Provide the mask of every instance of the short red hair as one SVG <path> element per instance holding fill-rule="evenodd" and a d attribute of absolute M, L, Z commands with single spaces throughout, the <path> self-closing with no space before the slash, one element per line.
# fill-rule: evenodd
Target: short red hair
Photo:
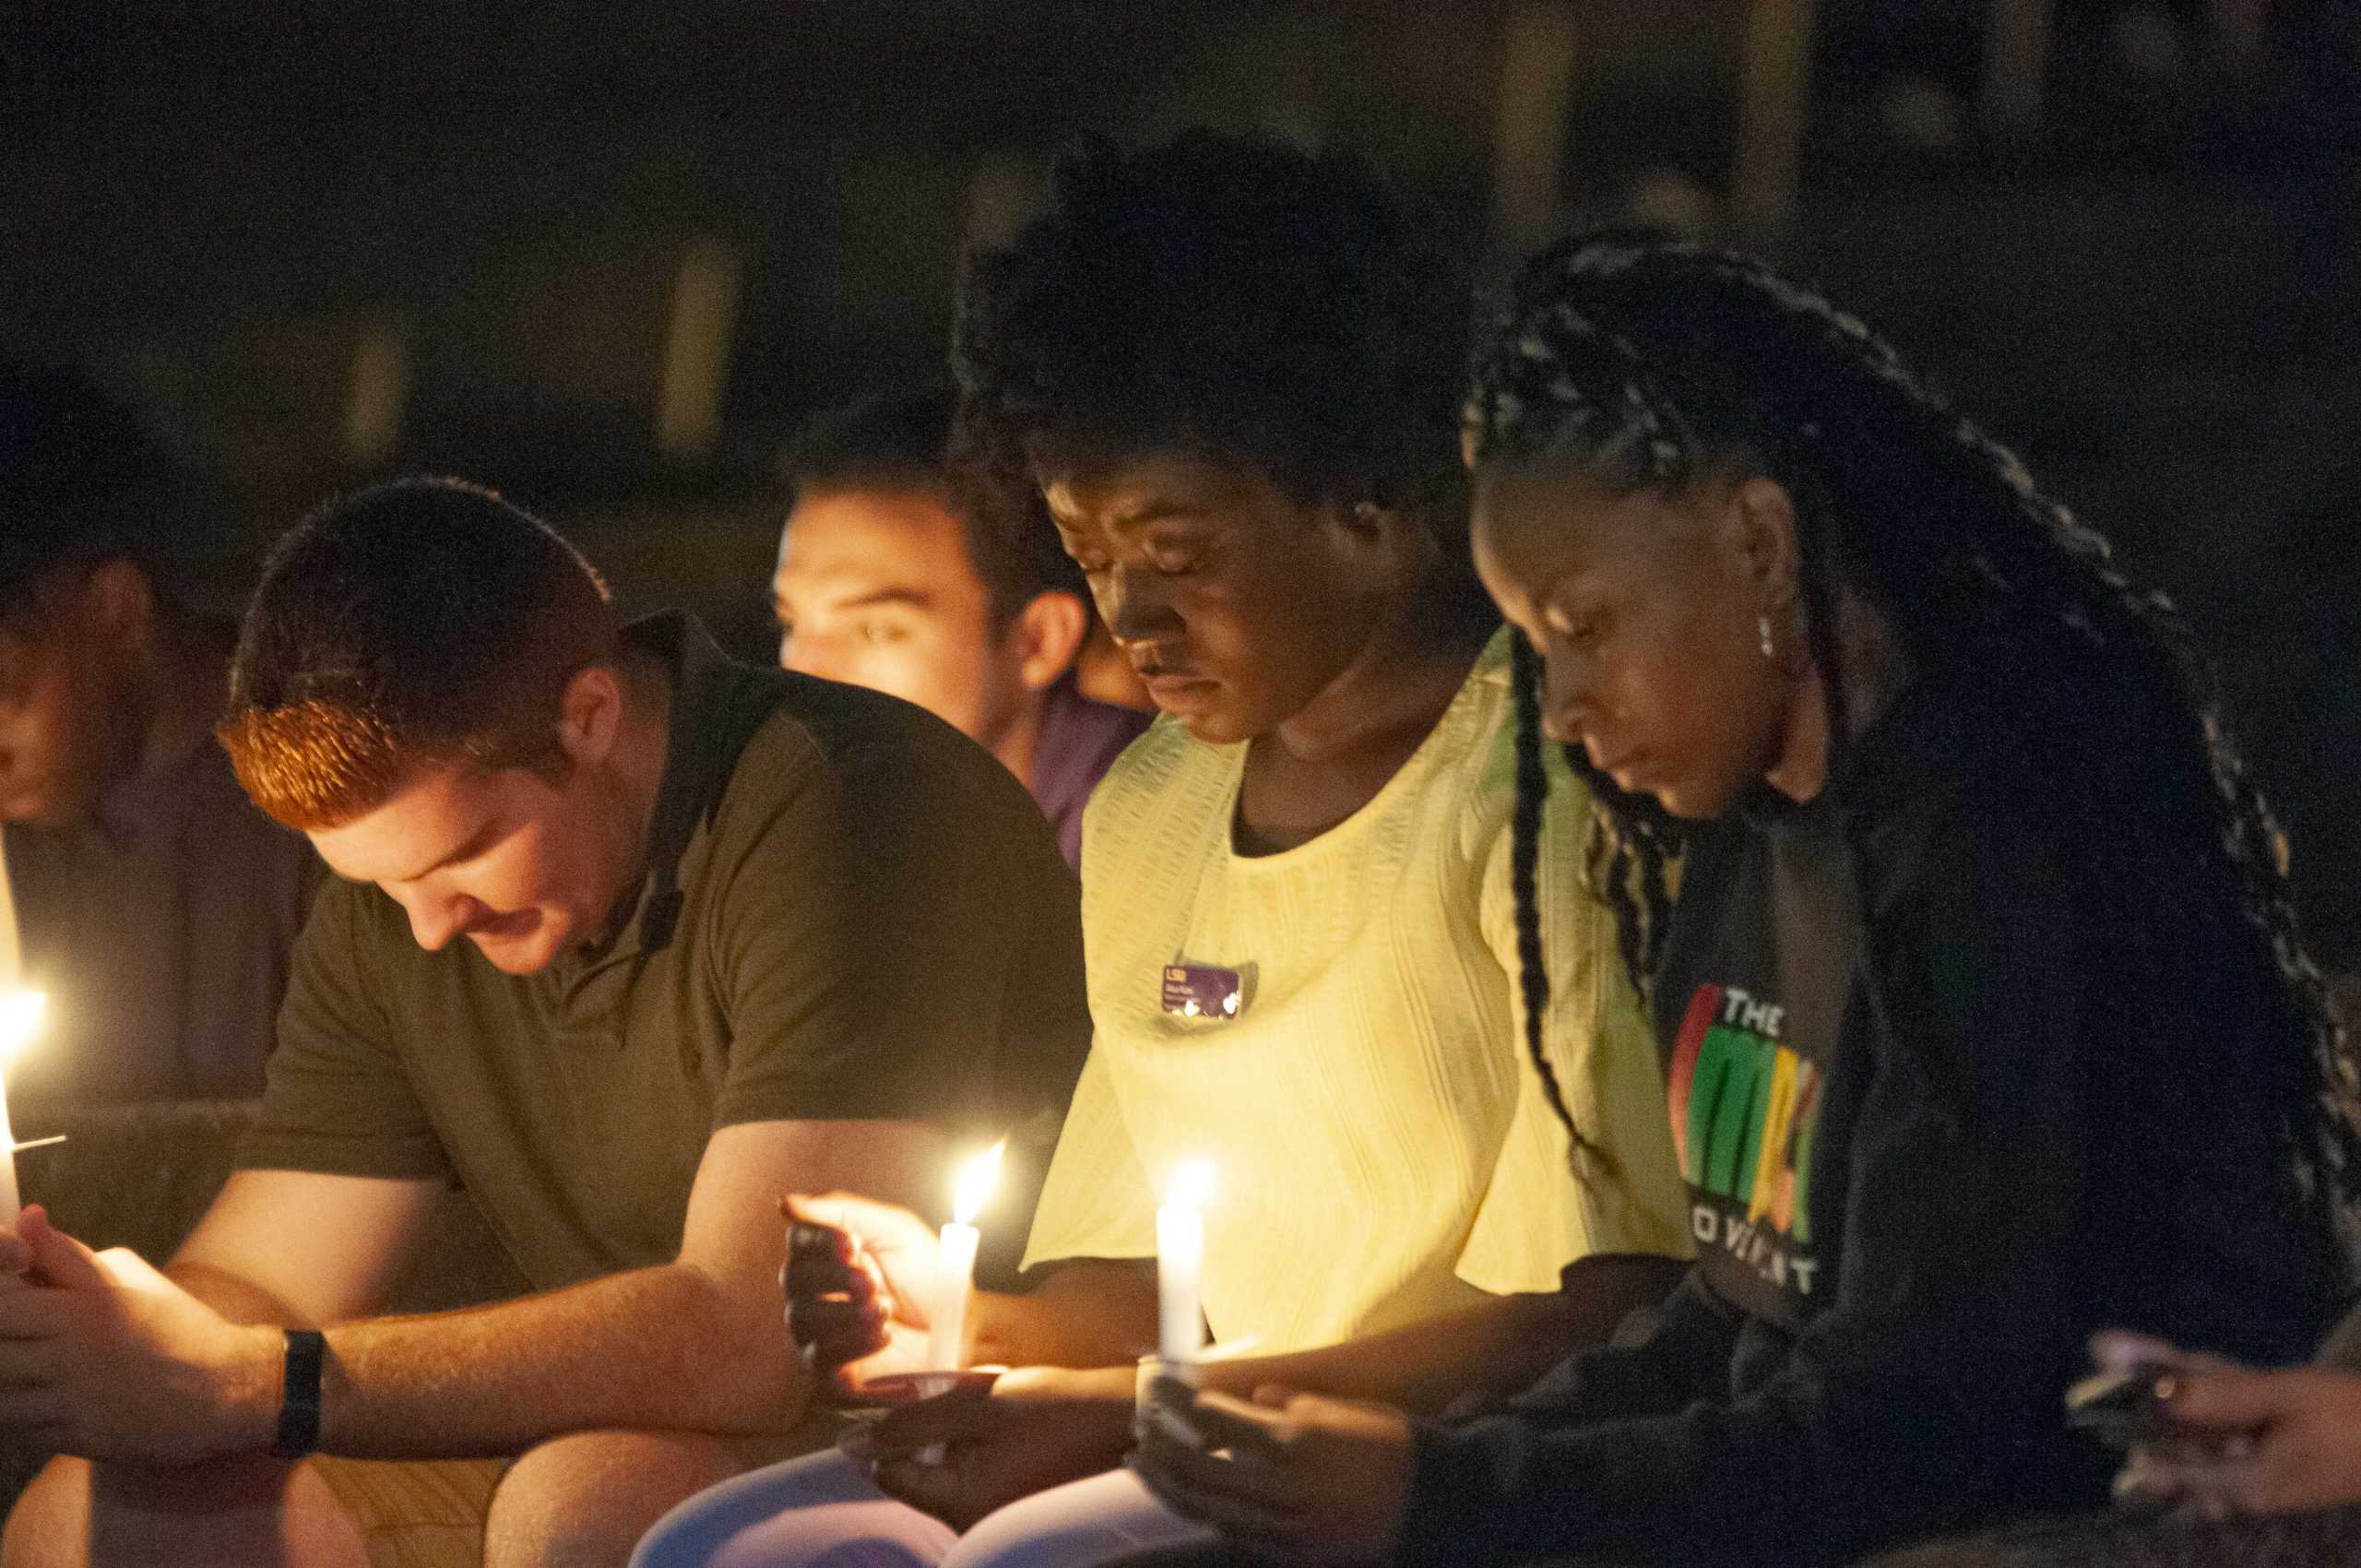
<path fill-rule="evenodd" d="M 273 548 L 243 622 L 232 669 L 230 707 L 218 731 L 242 784 L 259 808 L 284 825 L 307 832 L 337 827 L 377 808 L 419 767 L 450 764 L 563 771 L 557 728 L 564 687 L 580 670 L 614 658 L 620 627 L 608 588 L 583 556 L 550 528 L 490 491 L 451 479 L 406 479 L 336 501 L 292 529 Z"/>

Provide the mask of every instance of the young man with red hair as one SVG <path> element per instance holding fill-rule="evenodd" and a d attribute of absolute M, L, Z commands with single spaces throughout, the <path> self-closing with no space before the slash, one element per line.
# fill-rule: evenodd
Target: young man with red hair
<path fill-rule="evenodd" d="M 300 944 L 261 1119 L 229 1185 L 164 1275 L 81 1248 L 31 1210 L 0 1251 L 33 1285 L 0 1292 L 0 1422 L 62 1450 L 8 1523 L 11 1568 L 106 1562 L 620 1564 L 641 1528 L 690 1491 L 792 1445 L 811 1378 L 778 1321 L 779 1194 L 840 1187 L 940 1200 L 950 1143 L 1000 1130 L 1046 1148 L 1086 1045 L 1074 885 L 1028 797 L 985 753 L 927 714 L 855 689 L 731 663 L 682 616 L 620 624 L 599 578 L 563 539 L 489 492 L 442 480 L 367 491 L 303 524 L 274 551 L 242 632 L 222 739 L 256 804 L 307 836 L 339 879 L 322 895 Z M 532 1292 L 504 1303 L 420 1318 L 373 1317 L 452 1182 L 469 1190 Z M 986 1232 L 1014 1254 L 1029 1206 L 1019 1198 Z"/>

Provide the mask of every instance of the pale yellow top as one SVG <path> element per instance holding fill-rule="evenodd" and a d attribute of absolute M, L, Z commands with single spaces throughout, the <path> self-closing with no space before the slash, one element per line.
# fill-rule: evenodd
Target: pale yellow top
<path fill-rule="evenodd" d="M 1026 1261 L 1153 1256 L 1157 1196 L 1174 1165 L 1196 1158 L 1214 1164 L 1217 1186 L 1206 1218 L 1204 1306 L 1216 1339 L 1253 1336 L 1266 1352 L 1302 1348 L 1397 1326 L 1499 1293 L 1553 1289 L 1561 1265 L 1591 1252 L 1649 1251 L 1686 1256 L 1688 1229 L 1655 1048 L 1623 974 L 1609 914 L 1576 886 L 1585 801 L 1560 764 L 1544 826 L 1538 879 L 1551 996 L 1547 1037 L 1576 1123 L 1610 1158 L 1583 1184 L 1523 1045 L 1510 874 L 1513 720 L 1506 634 L 1491 641 L 1431 735 L 1368 805 L 1308 845 L 1261 858 L 1233 854 L 1230 834 L 1245 746 L 1205 744 L 1162 719 L 1124 754 L 1097 790 L 1086 812 L 1082 877 L 1089 997 L 1096 1034 L 1037 1214 Z M 1239 970 L 1244 1004 L 1235 1019 L 1174 1016 L 1162 1008 L 1163 967 L 1179 962 Z"/>

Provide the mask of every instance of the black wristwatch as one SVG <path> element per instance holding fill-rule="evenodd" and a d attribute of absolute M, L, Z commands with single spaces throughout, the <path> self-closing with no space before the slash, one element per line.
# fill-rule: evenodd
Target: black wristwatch
<path fill-rule="evenodd" d="M 271 1455 L 285 1460 L 302 1459 L 317 1449 L 320 1438 L 323 1371 L 326 1347 L 324 1334 L 311 1329 L 286 1330 L 283 1393 Z"/>

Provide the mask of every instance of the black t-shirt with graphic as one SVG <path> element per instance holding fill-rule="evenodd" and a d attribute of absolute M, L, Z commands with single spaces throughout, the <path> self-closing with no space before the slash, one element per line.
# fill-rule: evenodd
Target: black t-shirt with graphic
<path fill-rule="evenodd" d="M 1691 1197 L 1691 1229 L 1702 1278 L 1723 1301 L 1793 1334 L 1829 1289 L 1827 1222 L 1813 1160 L 1835 1051 L 1853 997 L 1848 959 L 1860 942 L 1857 897 L 1842 855 L 1831 852 L 1827 820 L 1798 813 L 1772 831 L 1741 833 L 1704 851 L 1723 861 L 1692 880 L 1691 886 L 1721 885 L 1738 921 L 1688 921 L 1659 980 L 1664 1016 L 1675 1021 L 1666 1039 L 1666 1083 L 1675 1146 Z"/>
<path fill-rule="evenodd" d="M 2274 1133 L 2258 1062 L 2288 1054 L 2257 1037 L 2285 1023 L 2284 992 L 2237 929 L 2224 878 L 2186 844 L 2100 845 L 2104 790 L 2078 791 L 2049 749 L 1999 739 L 1964 699 L 1916 690 L 1860 740 L 1818 800 L 1800 806 L 1762 790 L 1693 849 L 1655 997 L 1672 1132 L 1690 1189 L 1699 1263 L 1667 1301 L 1514 1396 L 1472 1403 L 1417 1430 L 1407 1561 L 1464 1565 L 1562 1555 L 1628 1563 L 1838 1563 L 1887 1542 L 2023 1512 L 2103 1503 L 2110 1457 L 2063 1430 L 2058 1400 L 2095 1328 L 2123 1324 L 2266 1362 L 2301 1358 L 2330 1319 L 2337 1270 L 2325 1225 L 2305 1209 Z M 2093 913 L 2124 897 L 2171 898 L 2183 944 L 2132 955 Z"/>

